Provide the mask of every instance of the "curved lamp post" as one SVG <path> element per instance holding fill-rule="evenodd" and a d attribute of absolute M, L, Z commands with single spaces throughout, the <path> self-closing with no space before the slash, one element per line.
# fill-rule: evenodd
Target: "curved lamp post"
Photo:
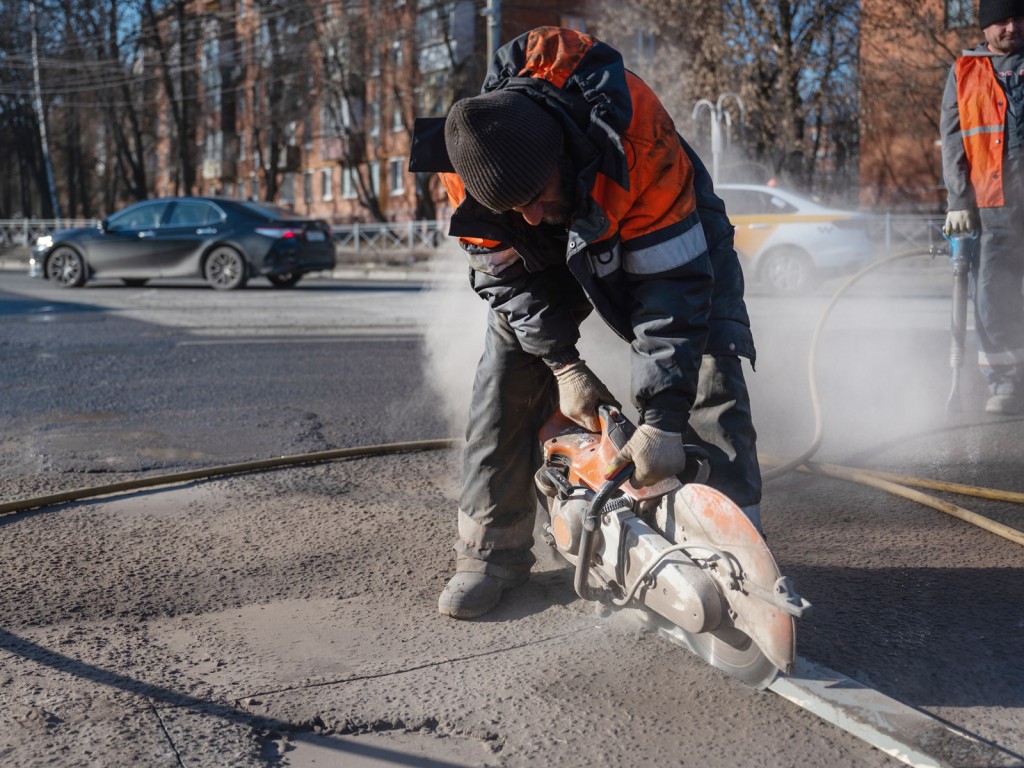
<path fill-rule="evenodd" d="M 724 120 L 728 129 L 726 137 L 727 145 L 731 140 L 732 117 L 724 108 L 727 99 L 731 98 L 735 100 L 740 112 L 741 122 L 745 116 L 745 106 L 740 96 L 732 92 L 725 92 L 718 96 L 717 103 L 713 103 L 707 99 L 701 99 L 697 101 L 693 109 L 691 119 L 696 124 L 702 111 L 706 108 L 710 121 L 711 129 L 712 179 L 717 185 L 719 174 L 719 160 L 722 150 L 722 130 L 721 125 Z"/>

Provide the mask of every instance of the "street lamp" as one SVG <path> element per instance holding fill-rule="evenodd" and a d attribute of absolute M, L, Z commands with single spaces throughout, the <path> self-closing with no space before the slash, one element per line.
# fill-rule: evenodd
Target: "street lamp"
<path fill-rule="evenodd" d="M 726 92 L 719 95 L 716 104 L 707 99 L 700 99 L 694 106 L 691 118 L 695 124 L 705 107 L 711 122 L 712 180 L 717 184 L 719 176 L 719 160 L 722 150 L 722 132 L 721 125 L 724 120 L 728 129 L 726 139 L 727 145 L 731 140 L 731 131 L 732 121 L 731 114 L 725 110 L 725 102 L 730 98 L 734 99 L 740 111 L 741 123 L 745 115 L 745 106 L 740 96 L 732 92 Z"/>

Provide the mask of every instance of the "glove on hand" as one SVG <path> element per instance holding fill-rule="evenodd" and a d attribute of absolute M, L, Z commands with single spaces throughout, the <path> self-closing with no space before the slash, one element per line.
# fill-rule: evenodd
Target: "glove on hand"
<path fill-rule="evenodd" d="M 947 213 L 943 229 L 943 233 L 948 237 L 963 234 L 970 234 L 974 232 L 975 228 L 973 213 L 969 210 L 951 210 Z"/>
<path fill-rule="evenodd" d="M 676 475 L 683 471 L 687 461 L 681 433 L 666 432 L 645 424 L 639 427 L 607 467 L 605 473 L 606 480 L 612 476 L 630 461 L 636 466 L 631 482 L 635 487 L 649 486 Z"/>
<path fill-rule="evenodd" d="M 601 432 L 601 427 L 596 411 L 599 402 L 622 407 L 603 383 L 590 371 L 583 360 L 555 369 L 554 374 L 558 385 L 559 405 L 561 412 L 568 418 L 592 432 Z"/>

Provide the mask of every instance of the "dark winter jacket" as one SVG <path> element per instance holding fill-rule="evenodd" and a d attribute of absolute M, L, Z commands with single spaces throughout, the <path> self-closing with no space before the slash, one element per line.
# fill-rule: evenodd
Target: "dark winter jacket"
<path fill-rule="evenodd" d="M 558 281 L 550 276 L 551 267 L 567 266 L 605 322 L 632 346 L 633 393 L 645 422 L 668 431 L 683 431 L 694 399 L 701 354 L 756 356 L 743 297 L 743 278 L 733 244 L 733 230 L 704 166 L 676 132 L 670 117 L 647 85 L 624 68 L 619 52 L 588 35 L 547 26 L 521 36 L 496 51 L 482 90 L 513 89 L 534 99 L 562 121 L 567 155 L 577 176 L 575 212 L 566 234 L 527 226 L 517 213 L 494 214 L 468 195 L 446 156 L 442 119 L 417 120 L 410 170 L 440 172 L 454 207 L 449 234 L 459 238 L 470 259 L 473 288 L 497 311 L 506 313 L 523 348 L 553 364 L 575 358 L 579 331 L 569 307 L 559 300 Z"/>

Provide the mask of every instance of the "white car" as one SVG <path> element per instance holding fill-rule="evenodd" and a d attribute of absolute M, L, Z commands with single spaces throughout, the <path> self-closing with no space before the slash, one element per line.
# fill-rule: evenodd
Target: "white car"
<path fill-rule="evenodd" d="M 854 272 L 874 260 L 877 254 L 867 234 L 865 217 L 855 212 L 826 207 L 799 195 L 770 186 L 746 184 L 718 184 L 715 189 L 725 202 L 728 215 L 735 228 L 735 244 L 748 279 L 760 282 L 776 292 L 793 294 L 809 292 L 822 278 Z"/>

